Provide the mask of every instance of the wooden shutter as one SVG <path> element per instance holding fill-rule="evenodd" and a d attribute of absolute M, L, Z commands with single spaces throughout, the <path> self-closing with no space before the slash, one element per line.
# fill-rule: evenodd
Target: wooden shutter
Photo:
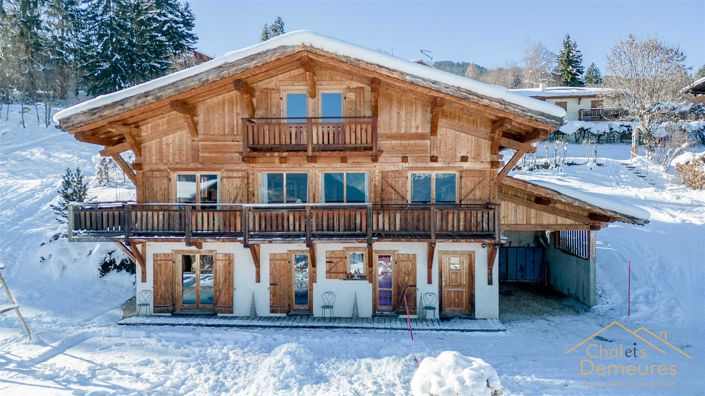
<path fill-rule="evenodd" d="M 326 252 L 326 279 L 342 279 L 346 278 L 347 274 L 347 266 L 346 255 L 345 251 L 334 251 L 330 250 Z"/>
<path fill-rule="evenodd" d="M 289 311 L 289 296 L 291 292 L 291 286 L 292 282 L 291 277 L 291 267 L 289 264 L 289 258 L 287 253 L 271 253 L 269 262 L 270 269 L 270 284 L 269 288 L 270 294 L 270 313 L 285 313 Z"/>
<path fill-rule="evenodd" d="M 490 171 L 482 170 L 463 170 L 460 175 L 460 203 L 485 202 L 491 201 L 490 190 L 491 192 L 491 184 Z"/>
<path fill-rule="evenodd" d="M 154 313 L 168 313 L 172 312 L 174 308 L 175 297 L 174 270 L 175 265 L 172 253 L 159 253 L 153 255 L 153 281 Z"/>
<path fill-rule="evenodd" d="M 220 186 L 221 190 L 220 195 L 220 203 L 247 203 L 248 176 L 246 171 L 224 171 L 221 175 L 221 179 Z"/>
<path fill-rule="evenodd" d="M 396 256 L 394 272 L 396 285 L 395 286 L 396 293 L 395 306 L 398 313 L 405 313 L 406 310 L 403 299 L 405 293 L 410 314 L 416 314 L 416 263 L 416 254 L 397 254 Z"/>
<path fill-rule="evenodd" d="M 214 275 L 215 279 L 214 284 L 214 309 L 216 313 L 222 313 L 233 314 L 233 254 L 219 253 L 215 255 L 215 262 Z"/>
<path fill-rule="evenodd" d="M 364 116 L 364 87 L 357 87 L 355 88 L 348 88 L 343 92 L 344 98 L 343 114 L 348 117 L 360 116 Z"/>
<path fill-rule="evenodd" d="M 142 187 L 144 192 L 143 199 L 143 203 L 166 203 L 171 202 L 170 173 L 165 170 L 147 170 L 142 172 L 143 176 L 143 180 Z"/>
<path fill-rule="evenodd" d="M 406 171 L 381 171 L 381 199 L 382 203 L 408 203 L 408 180 Z"/>
<path fill-rule="evenodd" d="M 256 91 L 256 117 L 282 117 L 280 94 L 280 91 L 277 89 L 263 89 Z"/>

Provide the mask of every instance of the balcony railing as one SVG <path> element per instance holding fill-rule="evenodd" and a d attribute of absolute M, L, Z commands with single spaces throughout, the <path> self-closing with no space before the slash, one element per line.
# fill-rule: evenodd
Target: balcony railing
<path fill-rule="evenodd" d="M 335 118 L 313 117 L 292 117 L 290 118 L 244 118 L 245 131 L 243 141 L 243 152 L 246 157 L 249 153 L 266 152 L 304 152 L 311 156 L 319 152 L 352 151 L 368 151 L 376 154 L 377 148 L 377 139 L 376 120 L 371 117 L 349 117 Z"/>
<path fill-rule="evenodd" d="M 613 108 L 593 108 L 589 109 L 579 109 L 579 120 L 586 121 L 619 120 L 625 113 L 619 109 Z"/>
<path fill-rule="evenodd" d="M 109 203 L 70 204 L 69 223 L 69 240 L 116 240 L 143 239 L 188 240 L 201 238 L 216 239 L 220 238 L 241 240 L 246 244 L 252 241 L 267 240 L 360 240 L 496 240 L 499 232 L 499 217 L 495 204 L 433 205 L 343 204 L 224 204 L 216 205 Z"/>

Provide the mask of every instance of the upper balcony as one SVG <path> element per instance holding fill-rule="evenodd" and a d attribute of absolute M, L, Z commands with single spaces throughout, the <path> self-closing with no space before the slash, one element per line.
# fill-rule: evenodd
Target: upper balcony
<path fill-rule="evenodd" d="M 265 153 L 287 153 L 294 152 L 312 156 L 327 152 L 353 152 L 368 153 L 375 158 L 377 154 L 377 126 L 376 119 L 372 117 L 338 117 L 334 118 L 318 117 L 299 117 L 277 118 L 244 118 L 245 132 L 243 136 L 243 156 L 256 155 L 269 155 Z"/>
<path fill-rule="evenodd" d="M 619 120 L 625 113 L 619 109 L 615 108 L 592 108 L 588 109 L 579 109 L 579 121 L 612 121 Z"/>
<path fill-rule="evenodd" d="M 69 205 L 69 238 L 73 241 L 127 240 L 134 239 L 167 241 L 172 240 L 182 241 L 212 239 L 241 241 L 245 244 L 260 241 L 293 241 L 334 240 L 362 241 L 385 240 L 497 240 L 499 233 L 499 215 L 496 204 L 274 204 L 220 204 L 214 205 L 180 204 L 90 203 Z"/>

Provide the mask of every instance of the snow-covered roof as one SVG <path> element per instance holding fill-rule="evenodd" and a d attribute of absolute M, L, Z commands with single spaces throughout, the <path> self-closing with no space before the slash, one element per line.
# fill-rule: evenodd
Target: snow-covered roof
<path fill-rule="evenodd" d="M 599 209 L 603 209 L 628 218 L 629 221 L 637 224 L 643 224 L 648 222 L 650 218 L 650 212 L 623 201 L 618 200 L 615 196 L 586 191 L 573 186 L 555 183 L 547 180 L 538 175 L 514 174 L 511 178 L 542 187 L 553 191 Z"/>
<path fill-rule="evenodd" d="M 705 94 L 705 77 L 701 77 L 690 84 L 683 89 L 683 92 L 690 92 L 695 95 L 698 95 Z"/>
<path fill-rule="evenodd" d="M 517 93 L 512 92 L 506 88 L 484 83 L 399 58 L 377 51 L 309 31 L 294 31 L 251 46 L 243 49 L 227 53 L 223 56 L 178 72 L 109 94 L 103 95 L 58 112 L 54 117 L 54 121 L 58 123 L 72 116 L 97 109 L 139 95 L 143 95 L 156 89 L 161 88 L 243 59 L 250 56 L 280 47 L 299 46 L 308 46 L 327 52 L 356 59 L 420 78 L 435 81 L 469 91 L 487 98 L 500 102 L 505 102 L 522 108 L 531 112 L 547 115 L 549 119 L 561 118 L 565 116 L 565 111 L 560 107 Z"/>
<path fill-rule="evenodd" d="M 595 87 L 574 87 L 556 86 L 554 87 L 543 87 L 531 88 L 511 89 L 510 91 L 517 94 L 533 97 L 549 98 L 554 97 L 580 97 L 597 96 L 611 91 L 611 88 Z"/>

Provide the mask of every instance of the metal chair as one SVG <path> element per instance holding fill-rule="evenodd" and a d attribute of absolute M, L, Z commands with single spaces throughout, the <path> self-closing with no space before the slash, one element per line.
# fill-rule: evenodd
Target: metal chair
<path fill-rule="evenodd" d="M 325 314 L 328 309 L 330 312 L 330 317 L 334 317 L 334 310 L 335 296 L 334 292 L 328 291 L 322 294 L 323 305 L 321 306 L 322 312 L 322 316 L 325 317 Z"/>
<path fill-rule="evenodd" d="M 438 298 L 436 293 L 431 292 L 427 292 L 422 295 L 422 305 L 424 312 L 424 317 L 428 320 L 428 311 L 432 311 L 433 319 L 436 319 L 437 303 Z"/>
<path fill-rule="evenodd" d="M 141 290 L 138 296 L 137 307 L 137 314 L 140 314 L 141 309 L 145 308 L 145 315 L 151 315 L 152 313 L 151 305 L 152 295 L 152 290 Z"/>

